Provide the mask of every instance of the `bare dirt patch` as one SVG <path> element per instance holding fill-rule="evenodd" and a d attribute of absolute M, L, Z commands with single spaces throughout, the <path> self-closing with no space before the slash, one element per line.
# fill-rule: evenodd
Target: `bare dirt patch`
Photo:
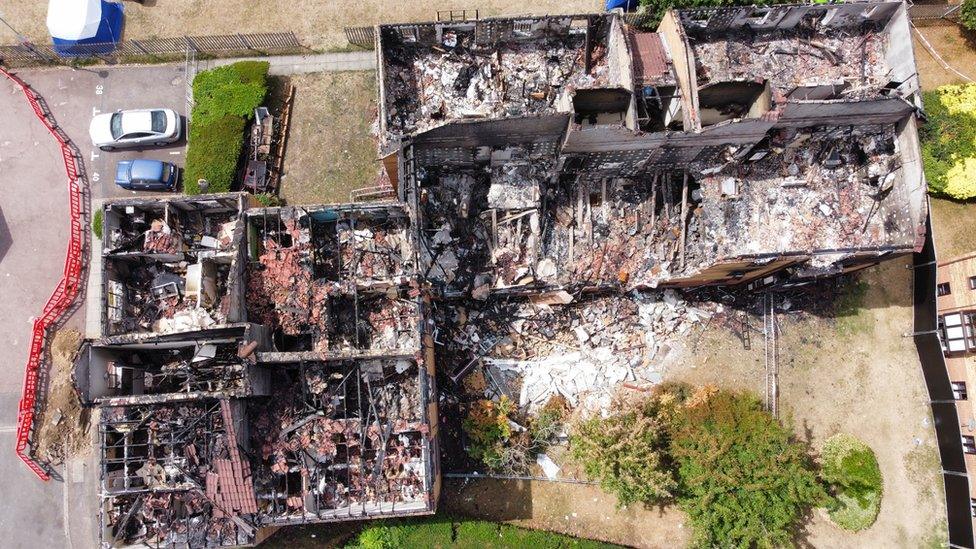
<path fill-rule="evenodd" d="M 815 453 L 831 435 L 844 431 L 858 437 L 875 450 L 884 479 L 884 495 L 876 524 L 854 535 L 831 524 L 825 513 L 816 512 L 801 538 L 814 547 L 919 547 L 946 539 L 938 526 L 944 522 L 944 501 L 939 478 L 940 469 L 932 420 L 918 358 L 911 338 L 902 336 L 912 331 L 911 280 L 906 260 L 894 260 L 865 271 L 860 297 L 839 317 L 799 313 L 780 315 L 779 415 L 793 424 L 799 438 L 808 442 Z M 723 326 L 712 325 L 703 337 L 696 352 L 685 352 L 668 370 L 667 378 L 699 384 L 706 383 L 764 393 L 763 335 L 756 333 L 752 336 L 752 351 L 744 350 L 735 335 Z M 761 328 L 762 319 L 753 317 L 752 324 Z"/>
<path fill-rule="evenodd" d="M 286 153 L 280 194 L 289 204 L 332 203 L 350 201 L 350 191 L 374 185 L 381 166 L 376 156 L 376 143 L 369 131 L 375 118 L 376 90 L 375 74 L 371 72 L 339 72 L 335 73 L 319 73 L 293 76 L 288 79 L 296 88 Z"/>
<path fill-rule="evenodd" d="M 287 2 L 258 1 L 238 2 L 227 0 L 164 0 L 147 2 L 143 5 L 133 2 L 125 2 L 126 21 L 124 38 L 129 39 L 246 33 L 294 31 L 304 45 L 316 49 L 337 49 L 347 46 L 343 28 L 349 26 L 365 26 L 380 23 L 428 21 L 436 19 L 436 10 L 457 9 L 458 3 L 439 2 L 367 0 L 356 2 L 337 0 L 294 0 Z M 540 14 L 585 13 L 602 11 L 603 2 L 595 0 L 540 0 L 532 4 L 511 0 L 484 0 L 461 7 L 478 8 L 482 17 L 493 15 L 535 13 Z M 19 32 L 38 42 L 45 42 L 49 39 L 45 24 L 48 3 L 35 0 L 8 0 L 3 5 L 4 16 Z M 0 43 L 17 43 L 17 37 L 8 29 L 2 28 Z"/>
<path fill-rule="evenodd" d="M 976 78 L 976 51 L 973 47 L 973 40 L 961 26 L 952 25 L 919 27 L 918 29 L 932 47 L 950 66 L 972 78 Z M 930 90 L 943 85 L 964 83 L 965 79 L 943 67 L 927 49 L 917 35 L 913 31 L 913 42 L 917 66 L 923 90 Z"/>
<path fill-rule="evenodd" d="M 692 534 L 685 515 L 673 506 L 647 508 L 636 506 L 617 508 L 615 497 L 604 493 L 597 486 L 565 483 L 488 479 L 467 482 L 449 478 L 444 484 L 441 507 L 467 516 L 507 522 L 521 527 L 546 530 L 579 537 L 644 548 L 670 548 L 687 546 Z"/>
<path fill-rule="evenodd" d="M 39 418 L 40 429 L 37 440 L 37 455 L 43 461 L 58 463 L 69 457 L 82 454 L 89 444 L 89 425 L 90 415 L 87 409 L 83 408 L 75 390 L 72 378 L 73 363 L 81 341 L 81 334 L 73 330 L 63 330 L 56 333 L 50 346 L 52 364 L 50 374 L 50 386 L 44 409 Z"/>

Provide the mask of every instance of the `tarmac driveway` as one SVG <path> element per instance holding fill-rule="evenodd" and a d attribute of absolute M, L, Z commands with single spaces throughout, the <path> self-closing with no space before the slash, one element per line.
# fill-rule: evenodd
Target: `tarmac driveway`
<path fill-rule="evenodd" d="M 123 190 L 114 185 L 115 164 L 120 160 L 139 158 L 157 159 L 183 166 L 185 155 L 186 135 L 179 141 L 167 147 L 155 147 L 104 152 L 93 146 L 88 136 L 89 123 L 94 115 L 124 109 L 157 108 L 171 108 L 181 115 L 186 128 L 186 87 L 183 64 L 166 65 L 80 68 L 53 68 L 22 70 L 17 73 L 45 98 L 64 130 L 80 149 L 84 158 L 94 199 L 144 195 L 149 193 Z"/>

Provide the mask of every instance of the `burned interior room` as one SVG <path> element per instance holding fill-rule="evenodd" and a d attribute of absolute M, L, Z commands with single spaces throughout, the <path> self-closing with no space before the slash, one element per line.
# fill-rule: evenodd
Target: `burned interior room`
<path fill-rule="evenodd" d="M 339 359 L 276 365 L 280 373 L 275 379 L 272 398 L 258 400 L 248 411 L 254 450 L 256 489 L 263 520 L 270 523 L 302 522 L 321 518 L 343 519 L 424 512 L 432 509 L 433 499 L 430 481 L 432 468 L 430 426 L 427 413 L 430 396 L 426 374 L 411 354 L 377 359 Z"/>
<path fill-rule="evenodd" d="M 83 358 L 77 362 L 75 376 L 85 378 L 77 382 L 84 401 L 107 405 L 148 401 L 185 400 L 212 396 L 241 397 L 262 394 L 267 394 L 270 372 L 254 363 L 253 358 L 241 356 L 249 352 L 248 337 L 242 329 L 227 329 L 225 334 L 176 341 L 106 345 L 93 344 L 82 349 Z"/>
<path fill-rule="evenodd" d="M 253 542 L 255 530 L 253 516 L 258 511 L 251 481 L 250 465 L 242 456 L 238 438 L 243 413 L 239 406 L 227 400 L 204 399 L 186 403 L 103 407 L 99 427 L 102 488 L 102 543 L 120 547 L 142 544 L 154 547 L 173 546 L 191 540 L 207 540 L 207 545 L 239 545 Z"/>
<path fill-rule="evenodd" d="M 246 199 L 240 194 L 158 200 L 131 200 L 108 202 L 104 208 L 103 282 L 105 291 L 103 325 L 103 334 L 109 336 L 134 333 L 166 333 L 194 331 L 234 322 L 240 319 L 240 279 L 242 267 L 238 252 L 243 230 L 241 215 Z"/>
<path fill-rule="evenodd" d="M 467 119 L 512 117 L 570 111 L 565 104 L 577 89 L 617 87 L 621 76 L 612 59 L 613 36 L 620 33 L 617 18 L 604 14 L 592 15 L 484 19 L 474 21 L 389 25 L 380 26 L 381 86 L 386 92 L 382 105 L 381 126 L 382 139 L 392 142 L 405 135 L 424 131 L 452 121 Z"/>
<path fill-rule="evenodd" d="M 323 352 L 360 349 L 386 351 L 403 348 L 409 350 L 419 348 L 419 293 L 413 280 L 416 262 L 409 218 L 401 205 L 382 205 L 259 209 L 247 213 L 248 235 L 247 303 L 248 319 L 272 329 L 275 350 L 283 352 Z"/>

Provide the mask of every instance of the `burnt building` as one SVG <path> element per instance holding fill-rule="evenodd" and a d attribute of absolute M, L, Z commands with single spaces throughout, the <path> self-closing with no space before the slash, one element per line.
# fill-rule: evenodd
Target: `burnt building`
<path fill-rule="evenodd" d="M 252 545 L 281 525 L 434 513 L 439 491 L 436 396 L 431 331 L 423 322 L 427 305 L 419 289 L 412 218 L 401 204 L 357 204 L 256 209 L 246 194 L 235 193 L 200 197 L 114 201 L 104 205 L 102 337 L 85 345 L 75 365 L 75 380 L 84 403 L 99 408 L 102 546 L 202 547 Z"/>
<path fill-rule="evenodd" d="M 510 18 L 380 26 L 378 34 L 380 155 L 403 200 L 416 206 L 420 266 L 447 296 L 556 289 L 681 287 L 742 283 L 775 275 L 798 279 L 846 273 L 916 249 L 924 233 L 925 193 L 915 124 L 920 102 L 905 5 L 897 2 L 672 10 L 653 33 L 629 28 L 617 14 Z"/>

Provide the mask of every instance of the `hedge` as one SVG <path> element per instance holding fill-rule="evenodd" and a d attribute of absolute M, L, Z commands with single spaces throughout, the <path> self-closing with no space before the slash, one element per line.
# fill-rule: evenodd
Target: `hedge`
<path fill-rule="evenodd" d="M 923 165 L 930 192 L 961 200 L 976 198 L 976 84 L 943 86 L 923 94 L 924 103 L 928 121 L 920 130 Z"/>
<path fill-rule="evenodd" d="M 193 82 L 194 104 L 188 142 L 187 160 L 184 175 L 184 191 L 188 194 L 200 194 L 198 179 L 205 179 L 210 183 L 207 192 L 226 192 L 230 190 L 234 181 L 245 138 L 245 129 L 252 118 L 254 109 L 263 103 L 268 93 L 267 73 L 270 63 L 261 61 L 244 61 L 198 73 Z"/>

